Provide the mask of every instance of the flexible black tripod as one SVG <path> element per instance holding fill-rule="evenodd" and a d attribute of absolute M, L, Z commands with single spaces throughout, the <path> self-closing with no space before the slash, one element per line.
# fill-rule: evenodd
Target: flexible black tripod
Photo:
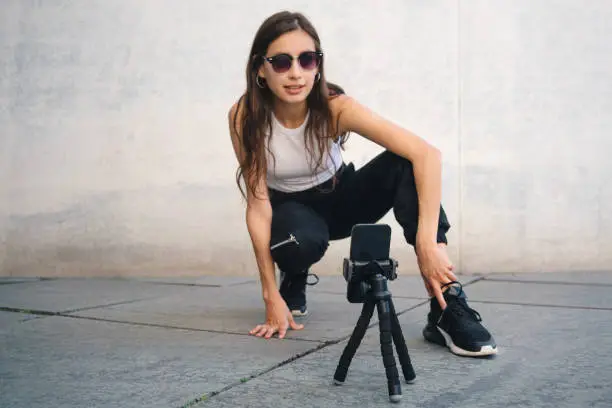
<path fill-rule="evenodd" d="M 395 270 L 397 264 L 392 258 L 384 262 L 372 261 L 362 264 L 345 259 L 344 273 L 349 283 L 348 298 L 350 303 L 359 303 L 363 301 L 362 311 L 349 341 L 342 354 L 334 376 L 334 381 L 336 385 L 344 384 L 351 361 L 365 334 L 376 306 L 378 313 L 381 351 L 387 379 L 390 402 L 399 402 L 401 398 L 401 387 L 393 351 L 392 340 L 395 344 L 398 356 L 405 380 L 408 383 L 413 381 L 416 377 L 401 328 L 387 284 L 387 279 L 395 279 L 396 275 Z"/>

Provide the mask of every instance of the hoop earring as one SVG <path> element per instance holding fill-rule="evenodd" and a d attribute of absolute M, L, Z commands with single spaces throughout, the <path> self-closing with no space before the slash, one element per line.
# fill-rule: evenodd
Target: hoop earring
<path fill-rule="evenodd" d="M 258 87 L 262 89 L 265 88 L 265 85 L 261 83 L 261 78 L 260 76 L 256 76 L 256 80 L 255 81 Z"/>
<path fill-rule="evenodd" d="M 321 77 L 321 73 L 320 72 L 317 72 L 316 76 L 315 74 L 315 82 L 318 82 L 319 81 Z"/>

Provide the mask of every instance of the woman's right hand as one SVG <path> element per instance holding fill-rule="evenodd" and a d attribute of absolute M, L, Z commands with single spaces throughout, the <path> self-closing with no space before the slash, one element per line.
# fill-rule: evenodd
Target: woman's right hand
<path fill-rule="evenodd" d="M 271 338 L 277 331 L 279 339 L 283 339 L 285 337 L 287 329 L 300 330 L 304 328 L 304 324 L 297 324 L 294 319 L 289 309 L 280 294 L 276 294 L 272 299 L 266 301 L 266 323 L 258 325 L 250 331 L 250 334 L 259 337 L 263 337 L 267 339 Z"/>
<path fill-rule="evenodd" d="M 433 245 L 424 245 L 417 248 L 417 259 L 419 268 L 430 296 L 435 296 L 443 311 L 446 307 L 446 302 L 443 295 L 442 286 L 448 283 L 459 280 L 454 273 L 454 267 L 448 258 L 444 249 L 439 246 Z"/>

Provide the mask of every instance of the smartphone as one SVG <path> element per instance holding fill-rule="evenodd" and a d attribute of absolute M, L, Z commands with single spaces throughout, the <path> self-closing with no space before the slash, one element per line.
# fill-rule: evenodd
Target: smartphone
<path fill-rule="evenodd" d="M 355 262 L 366 262 L 376 260 L 380 261 L 389 259 L 390 253 L 391 229 L 390 225 L 377 223 L 375 224 L 357 224 L 353 227 L 351 232 L 350 259 Z"/>

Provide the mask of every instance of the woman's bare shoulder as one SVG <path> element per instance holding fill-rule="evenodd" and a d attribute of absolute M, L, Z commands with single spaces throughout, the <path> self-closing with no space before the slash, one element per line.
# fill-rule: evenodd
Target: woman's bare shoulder
<path fill-rule="evenodd" d="M 333 121 L 338 127 L 336 131 L 337 134 L 342 134 L 348 131 L 343 124 L 342 117 L 345 111 L 350 107 L 353 102 L 353 98 L 345 94 L 340 94 L 331 96 L 328 100 L 329 105 Z"/>

